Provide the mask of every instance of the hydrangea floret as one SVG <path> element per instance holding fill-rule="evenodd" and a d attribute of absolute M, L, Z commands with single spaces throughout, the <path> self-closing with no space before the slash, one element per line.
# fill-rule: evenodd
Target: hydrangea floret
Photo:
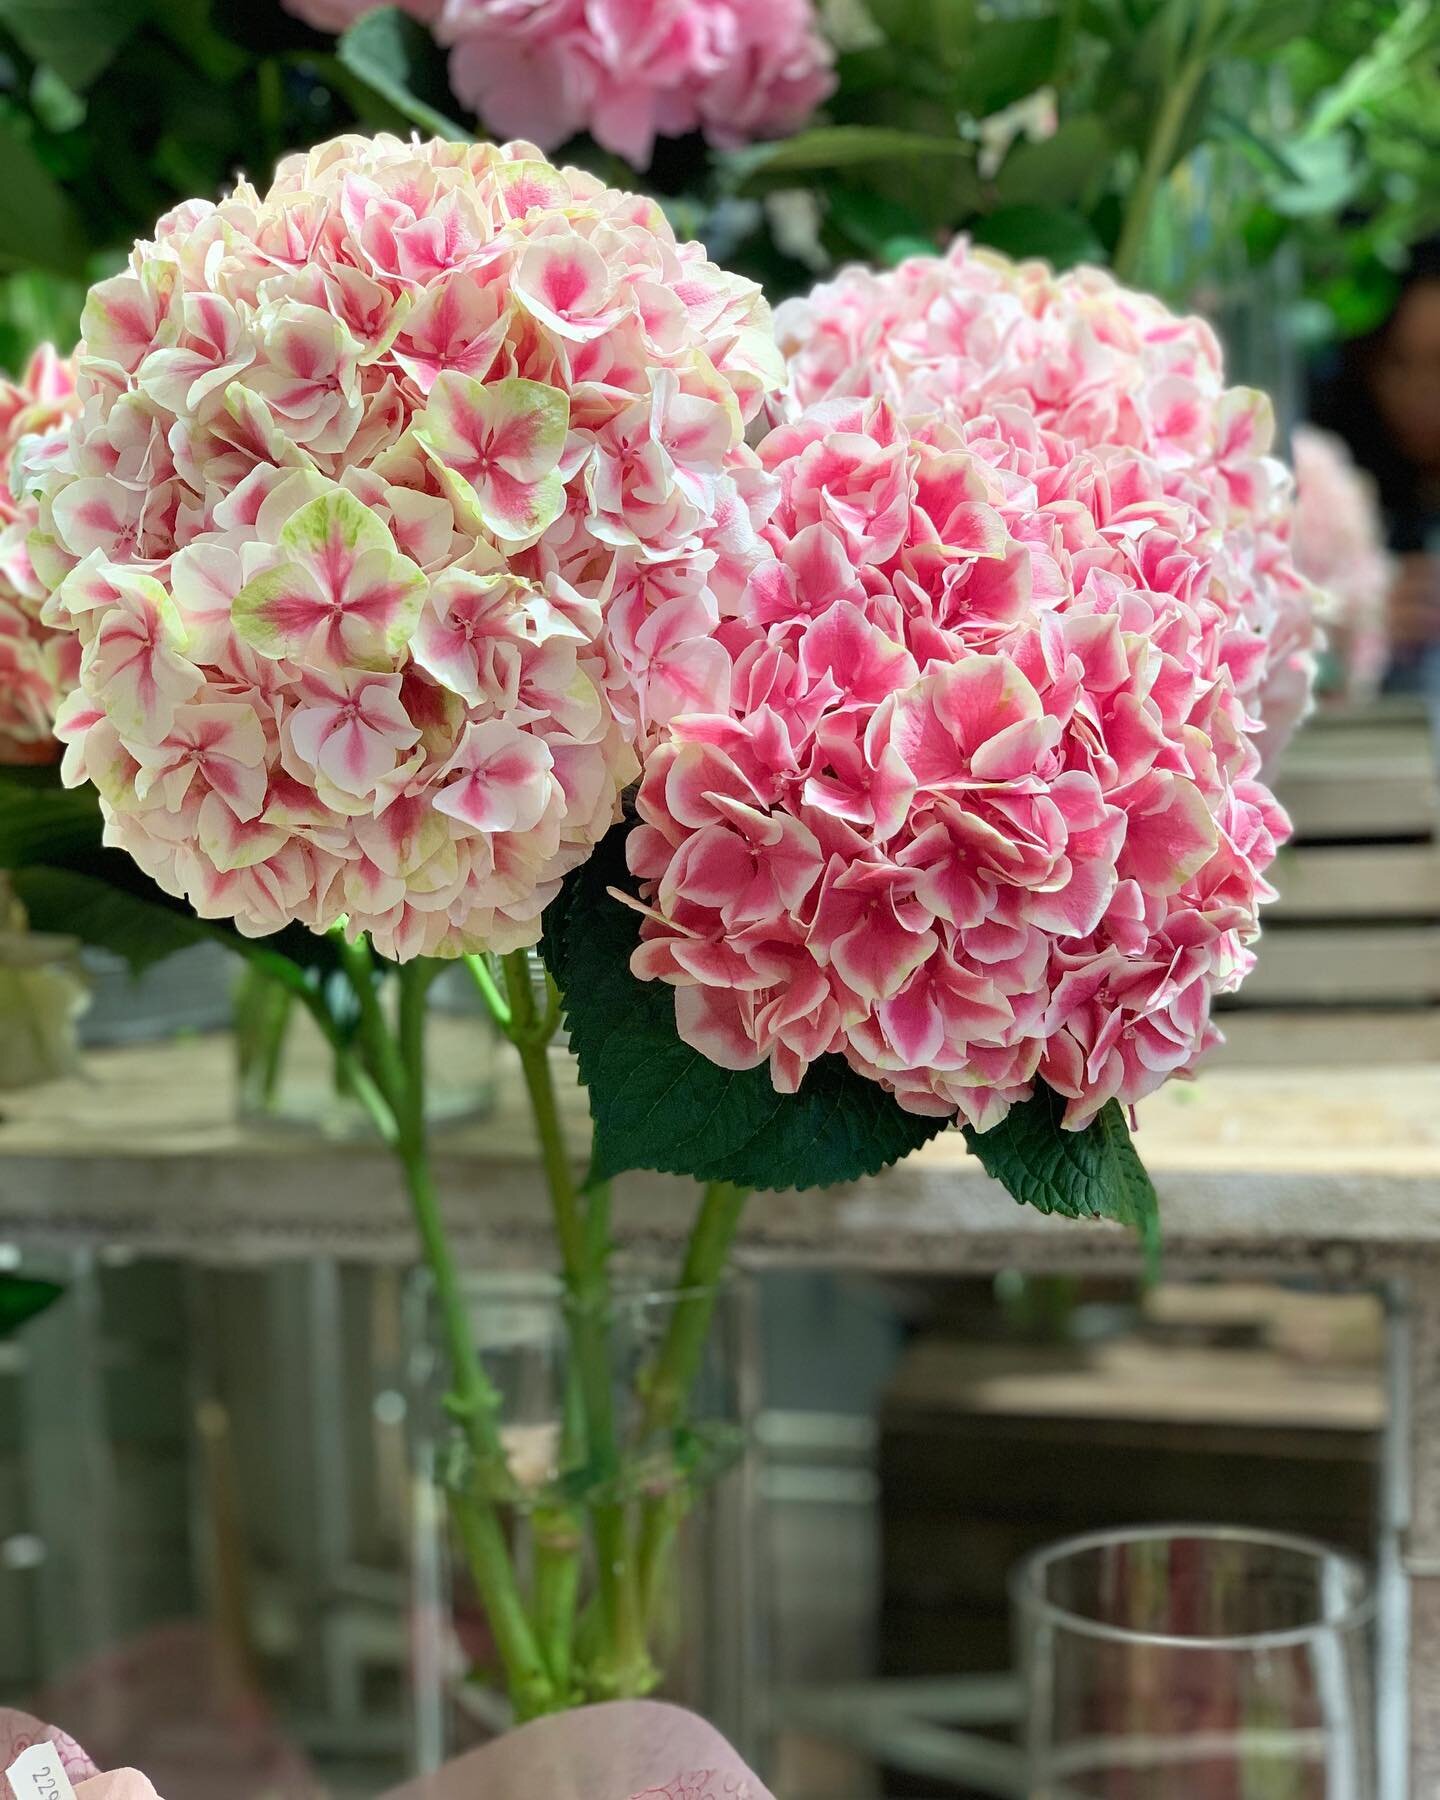
<path fill-rule="evenodd" d="M 984 1133 L 1043 1083 L 1064 1100 L 1066 1127 L 1082 1129 L 1110 1099 L 1128 1106 L 1192 1064 L 1215 1039 L 1210 1003 L 1245 976 L 1284 815 L 1258 777 L 1257 731 L 1237 688 L 1230 567 L 1199 490 L 1179 485 L 1144 443 L 1084 445 L 1014 398 L 967 416 L 958 406 L 906 418 L 888 398 L 823 400 L 766 438 L 759 453 L 783 491 L 768 533 L 777 558 L 753 574 L 742 609 L 718 633 L 735 664 L 730 707 L 677 720 L 647 763 L 628 852 L 646 910 L 634 973 L 674 984 L 679 1035 L 711 1060 L 737 1071 L 765 1064 L 778 1091 L 796 1091 L 816 1058 L 836 1052 L 915 1111 L 952 1116 Z"/>
<path fill-rule="evenodd" d="M 766 550 L 754 529 L 770 504 L 769 485 L 743 438 L 782 374 L 760 291 L 676 240 L 657 206 L 545 161 L 532 145 L 408 144 L 384 138 L 337 140 L 283 162 L 268 194 L 243 183 L 219 205 L 186 203 L 135 248 L 128 270 L 92 290 L 76 361 L 80 417 L 44 476 L 32 554 L 52 593 L 44 616 L 83 647 L 79 686 L 58 719 L 67 783 L 90 778 L 101 792 L 108 832 L 165 890 L 254 936 L 296 920 L 320 932 L 342 920 L 399 960 L 534 943 L 543 906 L 609 827 L 647 741 L 675 713 L 724 703 L 730 663 L 711 633 Z"/>
<path fill-rule="evenodd" d="M 40 616 L 45 593 L 30 563 L 27 542 L 38 512 L 31 485 L 38 474 L 60 450 L 64 426 L 75 405 L 71 365 L 47 345 L 37 351 L 18 381 L 0 380 L 0 765 L 53 761 L 59 753 L 53 735 L 55 715 L 63 699 L 75 687 L 80 650 L 72 635 L 44 628 Z"/>
<path fill-rule="evenodd" d="M 430 25 L 439 43 L 450 50 L 450 80 L 456 96 L 478 113 L 492 133 L 529 138 L 552 150 L 582 130 L 636 168 L 648 168 L 656 137 L 677 137 L 700 129 L 715 146 L 727 147 L 795 132 L 834 89 L 833 52 L 821 33 L 811 0 L 406 0 L 403 9 Z M 323 30 L 341 30 L 373 10 L 378 0 L 287 0 L 291 10 Z"/>
<path fill-rule="evenodd" d="M 942 257 L 913 257 L 883 275 L 855 267 L 777 310 L 776 329 L 790 362 L 794 398 L 803 406 L 836 395 L 887 395 L 908 415 L 938 408 L 971 419 L 1003 405 L 1023 407 L 1047 431 L 1103 457 L 1119 452 L 1143 452 L 1165 497 L 1187 504 L 1212 527 L 1213 588 L 1226 609 L 1220 649 L 1246 713 L 1266 729 L 1266 767 L 1272 767 L 1308 704 L 1319 640 L 1315 590 L 1297 569 L 1292 544 L 1293 482 L 1271 452 L 1275 429 L 1271 401 L 1257 390 L 1226 385 L 1222 352 L 1212 328 L 1197 317 L 1179 317 L 1154 296 L 1127 289 L 1106 271 L 1086 266 L 1057 276 L 1044 262 L 1014 262 L 961 239 Z"/>

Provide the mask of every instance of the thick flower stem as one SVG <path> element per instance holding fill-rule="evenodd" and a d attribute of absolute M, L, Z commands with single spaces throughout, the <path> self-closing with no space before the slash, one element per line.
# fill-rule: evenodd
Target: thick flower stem
<path fill-rule="evenodd" d="M 537 1007 L 526 953 L 516 952 L 504 957 L 505 998 L 510 1016 L 509 1034 L 519 1054 L 531 1106 L 560 1246 L 573 1355 L 583 1403 L 588 1472 L 597 1495 L 590 1507 L 604 1635 L 587 1677 L 597 1698 L 629 1697 L 651 1691 L 657 1678 L 647 1650 L 643 1616 L 624 1505 L 619 1493 L 622 1466 L 613 1406 L 613 1374 L 609 1340 L 610 1315 L 608 1190 L 602 1186 L 592 1191 L 585 1209 L 563 1136 L 548 1050 L 558 1018 L 553 1002 L 542 1014 Z"/>
<path fill-rule="evenodd" d="M 426 993 L 432 972 L 423 964 L 404 965 L 400 972 L 400 1026 L 398 1040 L 390 1031 L 379 1001 L 370 954 L 365 944 L 340 943 L 340 956 L 359 1006 L 361 1043 L 372 1107 L 379 1101 L 391 1127 L 388 1135 L 401 1166 L 435 1296 L 450 1372 L 449 1409 L 464 1433 L 471 1461 L 470 1482 L 450 1495 L 452 1513 L 505 1670 L 509 1690 L 518 1715 L 524 1719 L 554 1710 L 560 1702 L 521 1595 L 503 1526 L 486 1486 L 504 1487 L 508 1472 L 497 1425 L 498 1401 L 476 1354 L 461 1278 L 449 1246 L 429 1161 L 425 1116 L 424 1030 Z"/>
<path fill-rule="evenodd" d="M 664 1341 L 650 1370 L 641 1378 L 645 1436 L 672 1430 L 682 1421 L 701 1364 L 713 1317 L 718 1283 L 723 1277 L 749 1191 L 725 1181 L 707 1185 L 682 1264 L 677 1303 Z M 643 1611 L 647 1621 L 654 1617 L 668 1575 L 672 1547 L 689 1502 L 683 1492 L 674 1489 L 648 1498 L 642 1505 L 637 1550 L 638 1578 Z"/>

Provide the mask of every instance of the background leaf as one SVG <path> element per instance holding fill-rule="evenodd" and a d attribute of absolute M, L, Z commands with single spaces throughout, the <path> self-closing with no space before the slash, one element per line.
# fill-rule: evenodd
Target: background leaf
<path fill-rule="evenodd" d="M 1082 263 L 1104 263 L 1106 251 L 1096 231 L 1082 215 L 1070 209 L 1042 206 L 1026 205 L 1001 208 L 976 220 L 970 232 L 974 240 L 1020 260 L 1041 256 L 1060 271 Z"/>
<path fill-rule="evenodd" d="M 39 866 L 13 871 L 10 881 L 27 914 L 33 930 L 66 935 L 122 958 L 136 975 L 185 949 L 214 939 L 214 930 L 188 912 L 170 908 L 116 888 L 100 877 L 70 870 Z"/>
<path fill-rule="evenodd" d="M 103 821 L 96 792 L 87 785 L 70 791 L 59 786 L 58 771 L 49 768 L 0 771 L 0 869 L 7 871 L 34 930 L 57 933 L 123 957 L 137 973 L 200 941 L 216 941 L 259 966 L 284 960 L 304 971 L 327 973 L 337 965 L 336 951 L 328 938 L 296 924 L 260 940 L 245 938 L 226 922 L 198 919 L 186 900 L 164 893 L 124 851 L 103 844 Z"/>
<path fill-rule="evenodd" d="M 1010 149 L 994 183 L 1000 204 L 1062 206 L 1081 197 L 1094 181 L 1109 153 L 1108 135 L 1102 121 L 1092 114 L 1066 120 L 1049 138 L 1021 139 Z"/>
<path fill-rule="evenodd" d="M 338 53 L 341 64 L 426 133 L 461 142 L 473 135 L 451 119 L 443 109 L 449 97 L 444 60 L 430 33 L 419 23 L 391 6 L 361 17 L 340 39 Z"/>
<path fill-rule="evenodd" d="M 22 1276 L 11 1272 L 0 1272 L 0 1341 L 6 1339 L 60 1298 L 64 1290 L 56 1283 Z"/>
<path fill-rule="evenodd" d="M 0 0 L 0 24 L 8 28 L 27 55 L 54 71 L 72 90 L 83 91 L 101 74 L 124 43 L 142 23 L 150 9 L 150 0 Z"/>
<path fill-rule="evenodd" d="M 795 1096 L 776 1094 L 767 1067 L 741 1072 L 722 1070 L 680 1040 L 675 1029 L 673 988 L 637 980 L 628 961 L 639 937 L 639 916 L 607 892 L 611 885 L 635 891 L 623 859 L 627 824 L 616 825 L 592 859 L 571 875 L 545 916 L 544 956 L 564 995 L 566 1017 L 595 1124 L 593 1176 L 603 1179 L 638 1167 L 767 1190 L 826 1186 L 878 1172 L 944 1130 L 946 1121 L 907 1113 L 877 1084 L 855 1073 L 836 1055 L 819 1059 Z"/>
<path fill-rule="evenodd" d="M 41 161 L 31 143 L 22 137 L 14 120 L 0 116 L 0 268 L 39 268 L 64 276 L 83 272 L 86 258 L 85 238 L 78 212 L 65 191 Z"/>
<path fill-rule="evenodd" d="M 946 137 L 881 126 L 850 124 L 813 129 L 784 140 L 752 146 L 729 154 L 723 161 L 736 180 L 744 184 L 759 176 L 788 175 L 845 168 L 861 168 L 879 161 L 928 163 L 938 158 L 961 164 L 974 160 L 973 146 L 958 137 Z"/>

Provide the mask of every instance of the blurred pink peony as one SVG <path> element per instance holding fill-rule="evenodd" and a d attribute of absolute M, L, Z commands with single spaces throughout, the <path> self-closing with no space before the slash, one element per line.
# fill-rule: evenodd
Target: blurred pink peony
<path fill-rule="evenodd" d="M 729 667 L 711 632 L 765 550 L 750 513 L 771 498 L 743 432 L 781 377 L 760 291 L 676 242 L 657 206 L 546 163 L 535 149 L 347 138 L 285 161 L 267 196 L 243 184 L 219 206 L 187 202 L 88 300 L 77 366 L 82 412 L 41 486 L 41 524 L 31 548 L 52 592 L 44 617 L 82 643 L 81 686 L 58 720 L 68 782 L 90 778 L 102 793 L 108 835 L 168 891 L 256 936 L 295 920 L 321 931 L 342 920 L 398 959 L 534 943 L 543 906 L 609 827 L 646 741 L 678 709 L 724 703 Z"/>
<path fill-rule="evenodd" d="M 39 621 L 44 593 L 32 570 L 25 542 L 38 514 L 30 486 L 38 470 L 59 451 L 64 421 L 76 408 L 72 367 L 48 345 L 36 352 L 19 382 L 0 381 L 0 764 L 54 761 L 59 754 L 53 733 L 56 711 L 78 677 L 79 648 L 70 634 L 48 631 Z"/>
<path fill-rule="evenodd" d="M 1090 448 L 1011 402 L 904 417 L 882 398 L 824 401 L 765 439 L 759 455 L 783 486 L 769 535 L 779 560 L 754 572 L 741 611 L 717 633 L 735 663 L 729 708 L 678 719 L 646 765 L 629 852 L 646 908 L 635 973 L 674 984 L 680 1036 L 723 1068 L 769 1067 L 776 1089 L 793 1092 L 816 1057 L 837 1052 L 915 1111 L 958 1116 L 984 1131 L 1042 1079 L 1067 1100 L 1066 1124 L 1079 1129 L 1111 1098 L 1128 1105 L 1188 1068 L 1214 1039 L 1210 1002 L 1245 976 L 1284 816 L 1257 776 L 1260 755 L 1233 677 L 1236 602 L 1203 491 L 1173 481 L 1146 449 L 1114 441 Z"/>
<path fill-rule="evenodd" d="M 453 90 L 497 136 L 525 136 L 552 150 L 582 129 L 639 169 L 649 166 L 655 138 L 702 129 L 713 144 L 725 147 L 793 132 L 834 89 L 833 54 L 818 29 L 812 0 L 404 0 L 405 10 L 433 24 L 438 41 L 452 50 L 450 71 Z M 341 30 L 375 7 L 377 0 L 285 0 L 292 10 L 321 29 Z"/>
<path fill-rule="evenodd" d="M 1214 529 L 1210 550 L 1226 615 L 1221 651 L 1242 704 L 1266 730 L 1265 757 L 1272 763 L 1307 706 L 1318 641 L 1314 591 L 1297 570 L 1292 552 L 1293 486 L 1285 467 L 1269 454 L 1275 428 L 1269 399 L 1258 391 L 1225 387 L 1222 352 L 1211 328 L 1198 318 L 1177 318 L 1156 298 L 1126 289 L 1104 271 L 1086 267 L 1056 277 L 1042 262 L 1015 263 L 959 239 L 945 257 L 914 257 L 885 275 L 854 267 L 776 311 L 776 331 L 790 360 L 794 397 L 803 406 L 833 395 L 887 394 L 909 415 L 936 408 L 970 419 L 1005 403 L 1022 407 L 1077 449 L 1139 451 L 1153 463 L 1152 484 L 1191 507 Z"/>
<path fill-rule="evenodd" d="M 1392 570 L 1373 482 L 1358 468 L 1342 439 L 1309 426 L 1297 426 L 1291 437 L 1296 481 L 1295 560 L 1302 573 L 1322 591 L 1321 613 L 1340 666 L 1340 686 L 1348 698 L 1373 698 L 1383 677 L 1388 659 L 1386 616 Z"/>

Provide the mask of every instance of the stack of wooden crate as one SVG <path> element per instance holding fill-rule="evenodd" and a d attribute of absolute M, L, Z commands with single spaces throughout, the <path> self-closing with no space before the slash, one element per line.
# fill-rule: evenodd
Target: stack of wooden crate
<path fill-rule="evenodd" d="M 1365 708 L 1320 712 L 1300 733 L 1285 756 L 1276 787 L 1295 824 L 1295 837 L 1278 860 L 1273 877 L 1281 898 L 1265 911 L 1258 966 L 1219 1020 L 1229 1041 L 1216 1059 L 1271 1064 L 1413 1062 L 1440 1058 L 1440 825 L 1434 744 L 1426 714 L 1418 703 L 1386 700 Z"/>

